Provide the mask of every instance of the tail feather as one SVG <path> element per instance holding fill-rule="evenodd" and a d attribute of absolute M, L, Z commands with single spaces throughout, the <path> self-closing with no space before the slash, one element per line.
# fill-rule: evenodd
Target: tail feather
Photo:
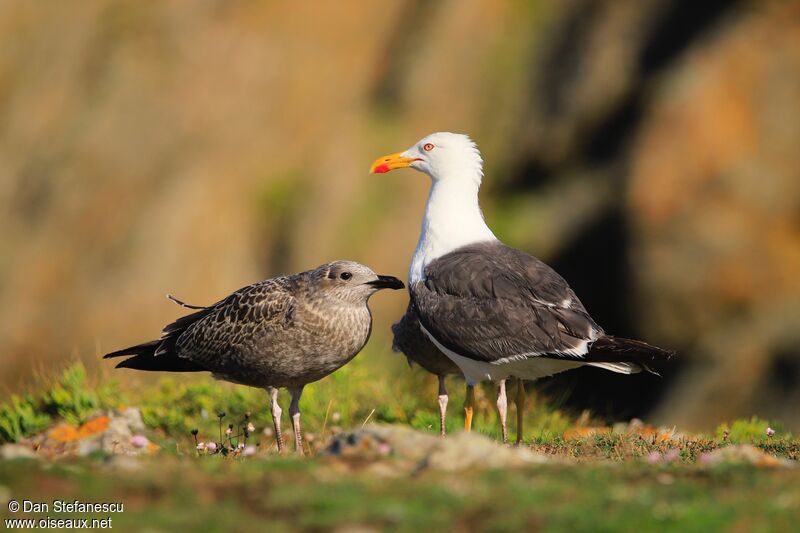
<path fill-rule="evenodd" d="M 103 356 L 104 359 L 113 358 L 128 355 L 140 355 L 150 353 L 154 353 L 155 350 L 161 342 L 161 340 L 153 340 L 116 351 L 107 354 Z"/>
<path fill-rule="evenodd" d="M 599 368 L 617 373 L 626 374 L 633 374 L 642 372 L 644 370 L 650 371 L 649 367 L 635 363 L 623 363 L 617 362 L 613 363 L 605 362 L 606 363 L 600 362 L 596 363 L 587 363 L 588 366 Z"/>
<path fill-rule="evenodd" d="M 176 357 L 156 357 L 150 354 L 143 354 L 125 359 L 118 363 L 115 368 L 127 368 L 146 371 L 190 372 L 206 371 L 206 369 L 187 359 Z"/>
<path fill-rule="evenodd" d="M 586 359 L 592 362 L 607 362 L 611 363 L 626 362 L 643 364 L 664 362 L 668 361 L 675 355 L 675 351 L 667 350 L 653 346 L 642 341 L 611 336 L 603 336 L 596 340 L 591 346 Z"/>
<path fill-rule="evenodd" d="M 117 364 L 115 368 L 127 368 L 150 371 L 190 372 L 207 371 L 207 369 L 184 357 L 179 357 L 176 350 L 176 343 L 181 334 L 187 329 L 212 311 L 212 307 L 203 308 L 189 305 L 171 298 L 182 306 L 200 310 L 180 318 L 164 327 L 160 338 L 109 353 L 104 355 L 104 359 L 133 355 Z"/>
<path fill-rule="evenodd" d="M 588 365 L 601 368 L 615 372 L 628 374 L 645 371 L 653 374 L 660 375 L 655 368 L 660 364 L 665 363 L 674 356 L 676 352 L 656 347 L 642 341 L 611 336 L 604 336 L 593 342 L 585 358 Z"/>

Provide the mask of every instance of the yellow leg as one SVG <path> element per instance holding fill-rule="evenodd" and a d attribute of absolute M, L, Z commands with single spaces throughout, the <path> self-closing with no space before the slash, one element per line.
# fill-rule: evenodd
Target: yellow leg
<path fill-rule="evenodd" d="M 473 416 L 474 406 L 474 386 L 468 384 L 466 390 L 466 395 L 464 407 L 465 415 L 465 431 L 470 433 L 471 429 Z"/>
<path fill-rule="evenodd" d="M 521 444 L 523 440 L 523 430 L 524 412 L 526 396 L 523 380 L 518 378 L 517 381 L 517 394 L 515 402 L 516 403 L 517 421 L 517 433 L 516 444 Z"/>

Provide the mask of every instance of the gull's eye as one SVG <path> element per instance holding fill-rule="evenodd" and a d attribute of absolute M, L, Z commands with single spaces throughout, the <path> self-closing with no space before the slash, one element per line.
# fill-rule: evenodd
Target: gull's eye
<path fill-rule="evenodd" d="M 424 150 L 427 152 L 429 152 L 434 149 L 435 146 L 431 143 L 427 143 L 423 146 L 423 150 Z"/>
<path fill-rule="evenodd" d="M 351 279 L 352 278 L 352 274 L 349 272 L 342 272 L 339 277 L 343 280 L 346 281 Z"/>

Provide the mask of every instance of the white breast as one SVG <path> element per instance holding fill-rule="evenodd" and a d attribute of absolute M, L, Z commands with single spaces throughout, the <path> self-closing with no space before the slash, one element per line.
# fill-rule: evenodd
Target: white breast
<path fill-rule="evenodd" d="M 424 268 L 433 260 L 468 244 L 497 239 L 485 222 L 478 203 L 478 192 L 479 182 L 448 180 L 434 181 L 431 188 L 421 229 L 420 237 L 409 270 L 409 285 L 424 279 Z"/>

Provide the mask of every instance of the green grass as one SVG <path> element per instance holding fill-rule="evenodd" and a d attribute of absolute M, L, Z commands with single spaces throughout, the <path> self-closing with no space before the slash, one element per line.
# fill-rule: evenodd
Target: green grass
<path fill-rule="evenodd" d="M 227 413 L 225 423 L 239 423 L 247 412 L 258 429 L 271 426 L 265 391 L 215 381 L 206 375 L 161 377 L 144 385 L 136 379 L 122 382 L 132 374 L 126 371 L 114 371 L 110 377 L 106 374 L 89 375 L 79 362 L 66 368 L 60 376 L 40 377 L 30 393 L 13 396 L 0 405 L 0 442 L 13 442 L 38 432 L 56 420 L 62 419 L 77 426 L 99 410 L 129 406 L 140 407 L 145 425 L 155 430 L 164 438 L 187 444 L 191 439 L 190 430 L 198 428 L 202 439 L 218 435 L 218 411 Z M 438 431 L 438 417 L 435 378 L 417 369 L 410 371 L 401 357 L 366 352 L 332 375 L 305 388 L 301 403 L 303 428 L 312 434 L 319 434 L 325 426 L 327 437 L 332 426 L 346 428 L 360 426 L 364 421 L 406 424 L 421 430 Z M 539 407 L 526 412 L 526 429 L 531 434 L 559 435 L 573 424 L 572 417 L 561 410 L 541 405 L 533 394 L 528 404 L 538 403 Z M 497 436 L 493 394 L 488 388 L 476 390 L 475 430 L 491 436 Z M 463 381 L 451 378 L 448 431 L 457 431 L 463 423 L 461 406 L 464 398 Z M 390 380 L 375 380 L 376 365 L 382 365 L 381 375 L 386 375 L 387 367 L 394 377 Z M 280 403 L 288 408 L 288 395 L 281 390 Z"/>
<path fill-rule="evenodd" d="M 85 368 L 80 364 L 73 364 L 64 370 L 62 374 L 47 384 L 44 391 L 37 394 L 12 395 L 10 399 L 0 405 L 0 442 L 13 442 L 40 431 L 46 427 L 55 419 L 62 419 L 71 424 L 78 425 L 102 408 L 110 407 L 117 402 L 118 394 L 114 381 L 103 384 L 90 383 L 87 379 Z M 47 381 L 43 377 L 39 381 Z"/>
<path fill-rule="evenodd" d="M 111 517 L 116 530 L 224 530 L 315 531 L 356 527 L 391 531 L 446 530 L 469 531 L 597 531 L 642 530 L 649 531 L 790 530 L 800 517 L 800 469 L 768 468 L 729 463 L 707 465 L 702 455 L 735 443 L 750 443 L 774 456 L 800 460 L 800 441 L 771 421 L 753 418 L 720 425 L 714 434 L 678 436 L 667 440 L 647 433 L 618 430 L 566 439 L 563 432 L 571 427 L 600 425 L 588 415 L 575 417 L 532 396 L 526 418 L 528 447 L 554 457 L 554 463 L 527 468 L 449 473 L 422 470 L 413 474 L 390 458 L 381 460 L 381 470 L 368 460 L 355 464 L 318 456 L 304 459 L 273 456 L 250 459 L 195 455 L 189 430 L 199 428 L 201 441 L 218 437 L 218 411 L 226 411 L 225 423 L 236 423 L 249 411 L 258 430 L 270 424 L 263 391 L 221 383 L 199 376 L 180 376 L 141 381 L 119 372 L 90 374 L 80 365 L 72 365 L 53 378 L 41 377 L 28 393 L 11 396 L 0 406 L 0 436 L 4 442 L 23 439 L 61 421 L 77 426 L 102 409 L 140 406 L 150 436 L 162 447 L 160 453 L 139 460 L 136 468 L 119 473 L 105 455 L 49 463 L 29 460 L 0 461 L 0 518 L 10 517 L 6 503 L 9 499 L 107 501 L 122 501 L 126 512 Z M 366 420 L 403 424 L 434 433 L 438 428 L 434 378 L 405 369 L 403 360 L 369 352 L 328 378 L 307 388 L 302 401 L 304 427 L 310 434 L 330 433 L 332 426 L 358 427 Z M 496 437 L 493 392 L 478 390 L 476 430 Z M 450 431 L 461 426 L 462 384 L 455 380 L 451 383 Z M 374 381 L 375 364 L 392 371 L 392 381 Z M 675 454 L 677 459 L 651 464 L 648 458 L 654 452 Z M 773 438 L 766 437 L 767 425 L 779 430 Z"/>
<path fill-rule="evenodd" d="M 548 465 L 535 468 L 452 474 L 425 472 L 417 476 L 381 477 L 362 469 L 344 474 L 321 459 L 300 460 L 288 459 L 238 461 L 162 458 L 146 461 L 144 468 L 121 476 L 98 474 L 99 466 L 88 461 L 47 467 L 27 461 L 0 462 L 0 480 L 14 479 L 14 498 L 44 501 L 78 495 L 85 501 L 122 501 L 126 511 L 113 517 L 115 529 L 169 530 L 178 527 L 209 531 L 230 530 L 315 531 L 357 526 L 393 531 L 446 530 L 475 531 L 510 531 L 546 529 L 550 531 L 722 531 L 790 531 L 800 516 L 800 472 L 796 470 L 765 470 L 747 466 L 729 466 L 701 469 L 684 466 L 653 467 L 642 463 L 599 463 L 591 465 Z"/>

